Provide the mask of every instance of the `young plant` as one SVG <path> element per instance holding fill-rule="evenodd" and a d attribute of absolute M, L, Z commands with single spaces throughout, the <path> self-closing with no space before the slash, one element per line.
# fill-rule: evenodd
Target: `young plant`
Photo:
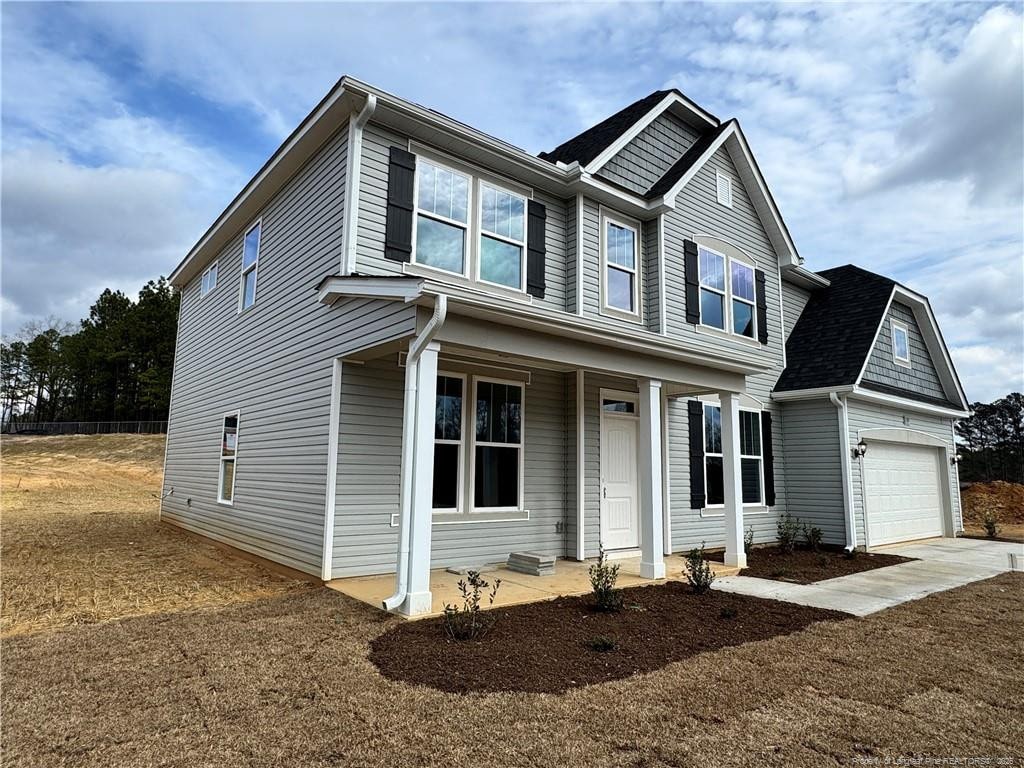
<path fill-rule="evenodd" d="M 994 538 L 999 534 L 999 529 L 996 517 L 991 510 L 985 512 L 985 515 L 983 521 L 986 536 L 990 538 Z"/>
<path fill-rule="evenodd" d="M 458 587 L 463 600 L 461 608 L 454 605 L 444 604 L 444 627 L 446 635 L 456 641 L 474 640 L 482 637 L 491 629 L 497 618 L 494 614 L 485 614 L 481 612 L 481 604 L 484 594 L 488 596 L 488 606 L 492 606 L 501 583 L 500 578 L 494 581 L 493 586 L 476 571 L 469 571 L 466 579 L 458 581 Z"/>
<path fill-rule="evenodd" d="M 703 541 L 701 547 L 692 549 L 686 557 L 686 576 L 692 590 L 696 594 L 703 594 L 709 590 L 715 578 L 709 563 L 705 558 Z"/>
<path fill-rule="evenodd" d="M 806 547 L 810 550 L 814 552 L 818 551 L 822 541 L 823 533 L 821 529 L 815 526 L 809 526 L 805 523 L 802 530 Z"/>
<path fill-rule="evenodd" d="M 619 564 L 608 565 L 606 554 L 602 548 L 599 552 L 599 557 L 597 563 L 591 565 L 589 569 L 590 580 L 596 608 L 604 612 L 614 612 L 620 610 L 623 604 L 623 597 L 621 591 L 615 588 L 619 569 Z"/>
<path fill-rule="evenodd" d="M 720 610 L 720 618 L 727 619 L 731 619 L 736 618 L 738 614 L 738 610 L 733 606 L 723 606 Z"/>
<path fill-rule="evenodd" d="M 754 531 L 752 526 L 750 526 L 744 536 L 744 552 L 749 554 L 753 547 L 754 543 Z"/>
<path fill-rule="evenodd" d="M 592 650 L 596 652 L 603 653 L 614 651 L 618 646 L 612 639 L 603 636 L 599 636 L 590 639 L 587 643 L 587 646 Z"/>
<path fill-rule="evenodd" d="M 787 512 L 783 517 L 778 520 L 777 525 L 778 544 L 780 551 L 786 554 L 791 554 L 795 548 L 800 527 L 799 520 L 794 518 Z"/>

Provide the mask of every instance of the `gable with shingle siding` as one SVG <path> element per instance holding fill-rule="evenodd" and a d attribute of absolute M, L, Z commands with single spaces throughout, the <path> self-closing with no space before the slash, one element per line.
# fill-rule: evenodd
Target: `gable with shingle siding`
<path fill-rule="evenodd" d="M 699 133 L 679 118 L 666 111 L 659 116 L 601 168 L 599 175 L 638 194 L 644 194 L 660 179 L 699 137 Z"/>
<path fill-rule="evenodd" d="M 930 354 L 925 344 L 914 314 L 910 308 L 897 302 L 893 302 L 883 322 L 864 371 L 862 381 L 885 385 L 912 393 L 945 400 L 946 396 Z M 892 332 L 892 321 L 903 323 L 908 329 L 909 347 L 911 362 L 909 367 L 897 363 L 893 355 Z"/>

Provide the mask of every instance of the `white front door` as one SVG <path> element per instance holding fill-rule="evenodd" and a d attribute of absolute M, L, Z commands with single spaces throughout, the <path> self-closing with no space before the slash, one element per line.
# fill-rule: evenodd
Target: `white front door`
<path fill-rule="evenodd" d="M 872 546 L 901 541 L 943 536 L 943 502 L 940 487 L 940 466 L 943 458 L 937 449 L 929 447 L 871 441 L 864 458 L 865 493 L 867 508 L 868 544 Z"/>
<path fill-rule="evenodd" d="M 639 507 L 637 450 L 638 434 L 638 421 L 635 415 L 619 415 L 606 412 L 602 414 L 600 455 L 601 459 L 601 542 L 605 550 L 633 548 L 639 545 Z"/>

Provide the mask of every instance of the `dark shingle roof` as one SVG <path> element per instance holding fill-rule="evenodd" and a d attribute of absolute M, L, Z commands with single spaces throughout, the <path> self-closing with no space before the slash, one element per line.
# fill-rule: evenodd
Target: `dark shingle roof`
<path fill-rule="evenodd" d="M 830 285 L 813 293 L 791 334 L 786 345 L 787 365 L 776 385 L 775 391 L 801 390 L 854 384 L 872 348 L 877 329 L 882 319 L 895 283 L 890 279 L 851 265 L 818 272 L 830 281 Z"/>
<path fill-rule="evenodd" d="M 538 157 L 553 162 L 563 162 L 567 164 L 577 161 L 584 166 L 591 162 L 653 108 L 672 91 L 661 89 L 633 103 L 592 127 L 563 143 L 550 152 L 541 153 Z"/>
<path fill-rule="evenodd" d="M 735 120 L 731 119 L 716 128 L 705 132 L 665 173 L 643 196 L 648 199 L 660 197 L 669 191 L 693 166 L 711 145 Z"/>

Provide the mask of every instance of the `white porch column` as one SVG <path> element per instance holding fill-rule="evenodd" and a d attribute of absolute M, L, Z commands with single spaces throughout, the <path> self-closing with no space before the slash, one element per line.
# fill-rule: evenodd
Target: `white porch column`
<path fill-rule="evenodd" d="M 663 479 L 661 389 L 661 381 L 641 379 L 639 383 L 639 441 L 641 576 L 650 579 L 664 578 L 666 573 L 663 555 L 664 540 Z"/>
<path fill-rule="evenodd" d="M 412 433 L 413 445 L 410 522 L 409 578 L 407 598 L 400 610 L 406 615 L 417 615 L 430 612 L 432 605 L 430 586 L 431 540 L 432 528 L 432 497 L 437 368 L 439 344 L 431 341 L 422 352 L 417 362 L 416 381 L 416 414 Z"/>
<path fill-rule="evenodd" d="M 734 392 L 720 392 L 724 495 L 724 505 L 726 536 L 725 564 L 742 568 L 746 567 L 746 553 L 744 552 L 742 490 L 739 408 L 739 394 Z"/>

